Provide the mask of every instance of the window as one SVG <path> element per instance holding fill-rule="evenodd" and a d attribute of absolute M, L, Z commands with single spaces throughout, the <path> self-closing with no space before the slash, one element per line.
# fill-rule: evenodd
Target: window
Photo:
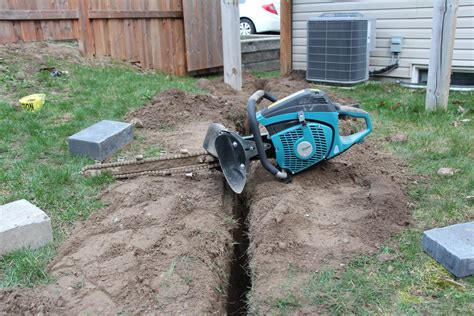
<path fill-rule="evenodd" d="M 465 72 L 457 71 L 452 73 L 451 78 L 451 85 L 464 86 L 474 86 L 474 72 Z M 418 74 L 418 83 L 423 84 L 427 84 L 428 73 L 428 69 L 419 69 Z"/>

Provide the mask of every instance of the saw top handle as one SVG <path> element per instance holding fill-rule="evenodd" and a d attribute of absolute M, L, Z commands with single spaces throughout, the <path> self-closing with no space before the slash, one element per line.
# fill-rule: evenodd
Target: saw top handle
<path fill-rule="evenodd" d="M 276 102 L 277 98 L 267 92 L 263 90 L 259 90 L 252 94 L 248 100 L 247 109 L 249 125 L 254 138 L 259 158 L 264 168 L 277 177 L 278 180 L 283 181 L 287 181 L 289 178 L 288 174 L 284 171 L 280 171 L 273 165 L 269 161 L 266 154 L 265 147 L 264 147 L 259 127 L 259 124 L 256 118 L 256 109 L 257 103 L 263 98 L 265 98 L 272 102 Z"/>
<path fill-rule="evenodd" d="M 369 113 L 359 108 L 349 106 L 345 106 L 339 105 L 337 108 L 339 114 L 342 115 L 355 118 L 360 118 L 364 119 L 366 125 L 365 129 L 356 133 L 346 136 L 341 136 L 341 142 L 343 147 L 342 152 L 354 144 L 362 141 L 367 135 L 371 133 L 372 129 L 372 125 Z"/>

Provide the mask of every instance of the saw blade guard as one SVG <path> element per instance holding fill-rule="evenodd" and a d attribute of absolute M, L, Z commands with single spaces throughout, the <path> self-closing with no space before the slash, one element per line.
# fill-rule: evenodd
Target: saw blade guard
<path fill-rule="evenodd" d="M 217 150 L 216 150 L 215 146 L 215 142 L 216 138 L 224 132 L 228 131 L 223 125 L 216 123 L 212 123 L 208 128 L 206 134 L 203 144 L 203 148 L 210 154 L 215 157 L 218 158 Z"/>
<path fill-rule="evenodd" d="M 235 132 L 227 129 L 222 125 L 217 123 L 213 123 L 208 128 L 203 145 L 204 149 L 211 155 L 218 158 L 220 166 L 229 185 L 233 191 L 239 194 L 243 191 L 247 180 L 247 176 L 250 166 L 250 160 L 259 159 L 256 143 L 253 136 L 242 136 Z M 259 135 L 265 151 L 273 149 L 267 134 Z"/>
<path fill-rule="evenodd" d="M 237 134 L 227 131 L 222 131 L 215 139 L 215 143 L 214 145 L 219 162 L 227 182 L 233 191 L 239 194 L 243 191 L 247 180 L 247 174 L 249 170 L 250 163 L 245 151 L 245 141 Z"/>
<path fill-rule="evenodd" d="M 228 130 L 222 125 L 217 123 L 213 123 L 208 128 L 204 141 L 203 146 L 206 151 L 214 157 L 218 158 L 221 169 L 229 185 L 233 191 L 239 194 L 242 192 L 245 186 L 250 163 L 249 162 L 249 158 L 252 154 L 250 148 L 252 148 L 249 141 L 246 140 L 236 133 Z"/>

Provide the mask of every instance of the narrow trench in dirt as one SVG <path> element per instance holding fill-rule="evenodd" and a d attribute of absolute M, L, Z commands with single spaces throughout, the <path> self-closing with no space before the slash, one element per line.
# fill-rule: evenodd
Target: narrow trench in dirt
<path fill-rule="evenodd" d="M 249 208 L 245 194 L 240 195 L 236 194 L 229 188 L 227 184 L 224 184 L 226 193 L 232 201 L 232 209 L 233 217 L 237 222 L 233 231 L 233 250 L 230 273 L 227 291 L 227 295 L 226 310 L 228 315 L 247 315 L 247 294 L 251 287 L 251 276 L 249 268 L 248 250 L 249 244 L 248 225 L 247 216 L 249 212 Z"/>

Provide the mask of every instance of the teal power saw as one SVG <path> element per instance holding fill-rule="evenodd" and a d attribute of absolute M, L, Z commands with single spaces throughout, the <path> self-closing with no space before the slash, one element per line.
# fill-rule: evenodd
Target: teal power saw
<path fill-rule="evenodd" d="M 257 91 L 248 99 L 247 110 L 249 125 L 252 135 L 248 136 L 241 136 L 237 133 L 226 129 L 223 125 L 215 123 L 209 126 L 204 142 L 204 149 L 219 160 L 219 164 L 228 183 L 234 192 L 241 193 L 246 183 L 251 160 L 259 160 L 265 169 L 275 176 L 277 180 L 287 183 L 291 181 L 291 175 L 298 173 L 315 165 L 322 161 L 330 159 L 342 153 L 355 144 L 362 142 L 366 136 L 371 133 L 372 127 L 369 113 L 353 106 L 343 106 L 332 102 L 324 92 L 316 89 L 305 89 L 279 100 L 269 93 L 262 90 Z M 342 117 L 362 118 L 365 122 L 365 128 L 351 135 L 341 136 L 339 130 L 339 119 Z M 271 101 L 271 105 L 257 112 L 256 108 L 259 101 L 264 98 Z M 264 126 L 267 132 L 261 133 L 259 125 Z M 270 162 L 269 158 L 275 158 L 276 166 Z"/>
<path fill-rule="evenodd" d="M 251 160 L 259 160 L 264 167 L 280 181 L 290 183 L 292 175 L 309 168 L 324 160 L 332 158 L 348 149 L 353 145 L 362 141 L 372 130 L 370 117 L 368 113 L 356 107 L 340 105 L 332 102 L 323 91 L 312 89 L 305 89 L 279 100 L 269 93 L 261 90 L 256 92 L 249 98 L 247 106 L 248 120 L 251 132 L 250 136 L 242 136 L 235 132 L 227 129 L 221 124 L 214 123 L 209 126 L 203 145 L 204 149 L 193 152 L 184 150 L 177 154 L 170 154 L 147 158 L 137 156 L 135 160 L 100 163 L 84 167 L 81 172 L 84 176 L 92 176 L 107 172 L 117 179 L 123 179 L 141 176 L 167 176 L 183 174 L 192 178 L 194 173 L 211 169 L 220 168 L 233 191 L 240 194 L 245 187 Z M 339 119 L 349 117 L 365 119 L 364 129 L 349 136 L 341 136 L 339 130 Z M 257 103 L 264 98 L 270 100 L 272 104 L 258 112 L 256 111 Z M 266 128 L 266 133 L 260 133 L 260 125 Z M 273 157 L 276 162 L 276 166 L 270 162 Z"/>

